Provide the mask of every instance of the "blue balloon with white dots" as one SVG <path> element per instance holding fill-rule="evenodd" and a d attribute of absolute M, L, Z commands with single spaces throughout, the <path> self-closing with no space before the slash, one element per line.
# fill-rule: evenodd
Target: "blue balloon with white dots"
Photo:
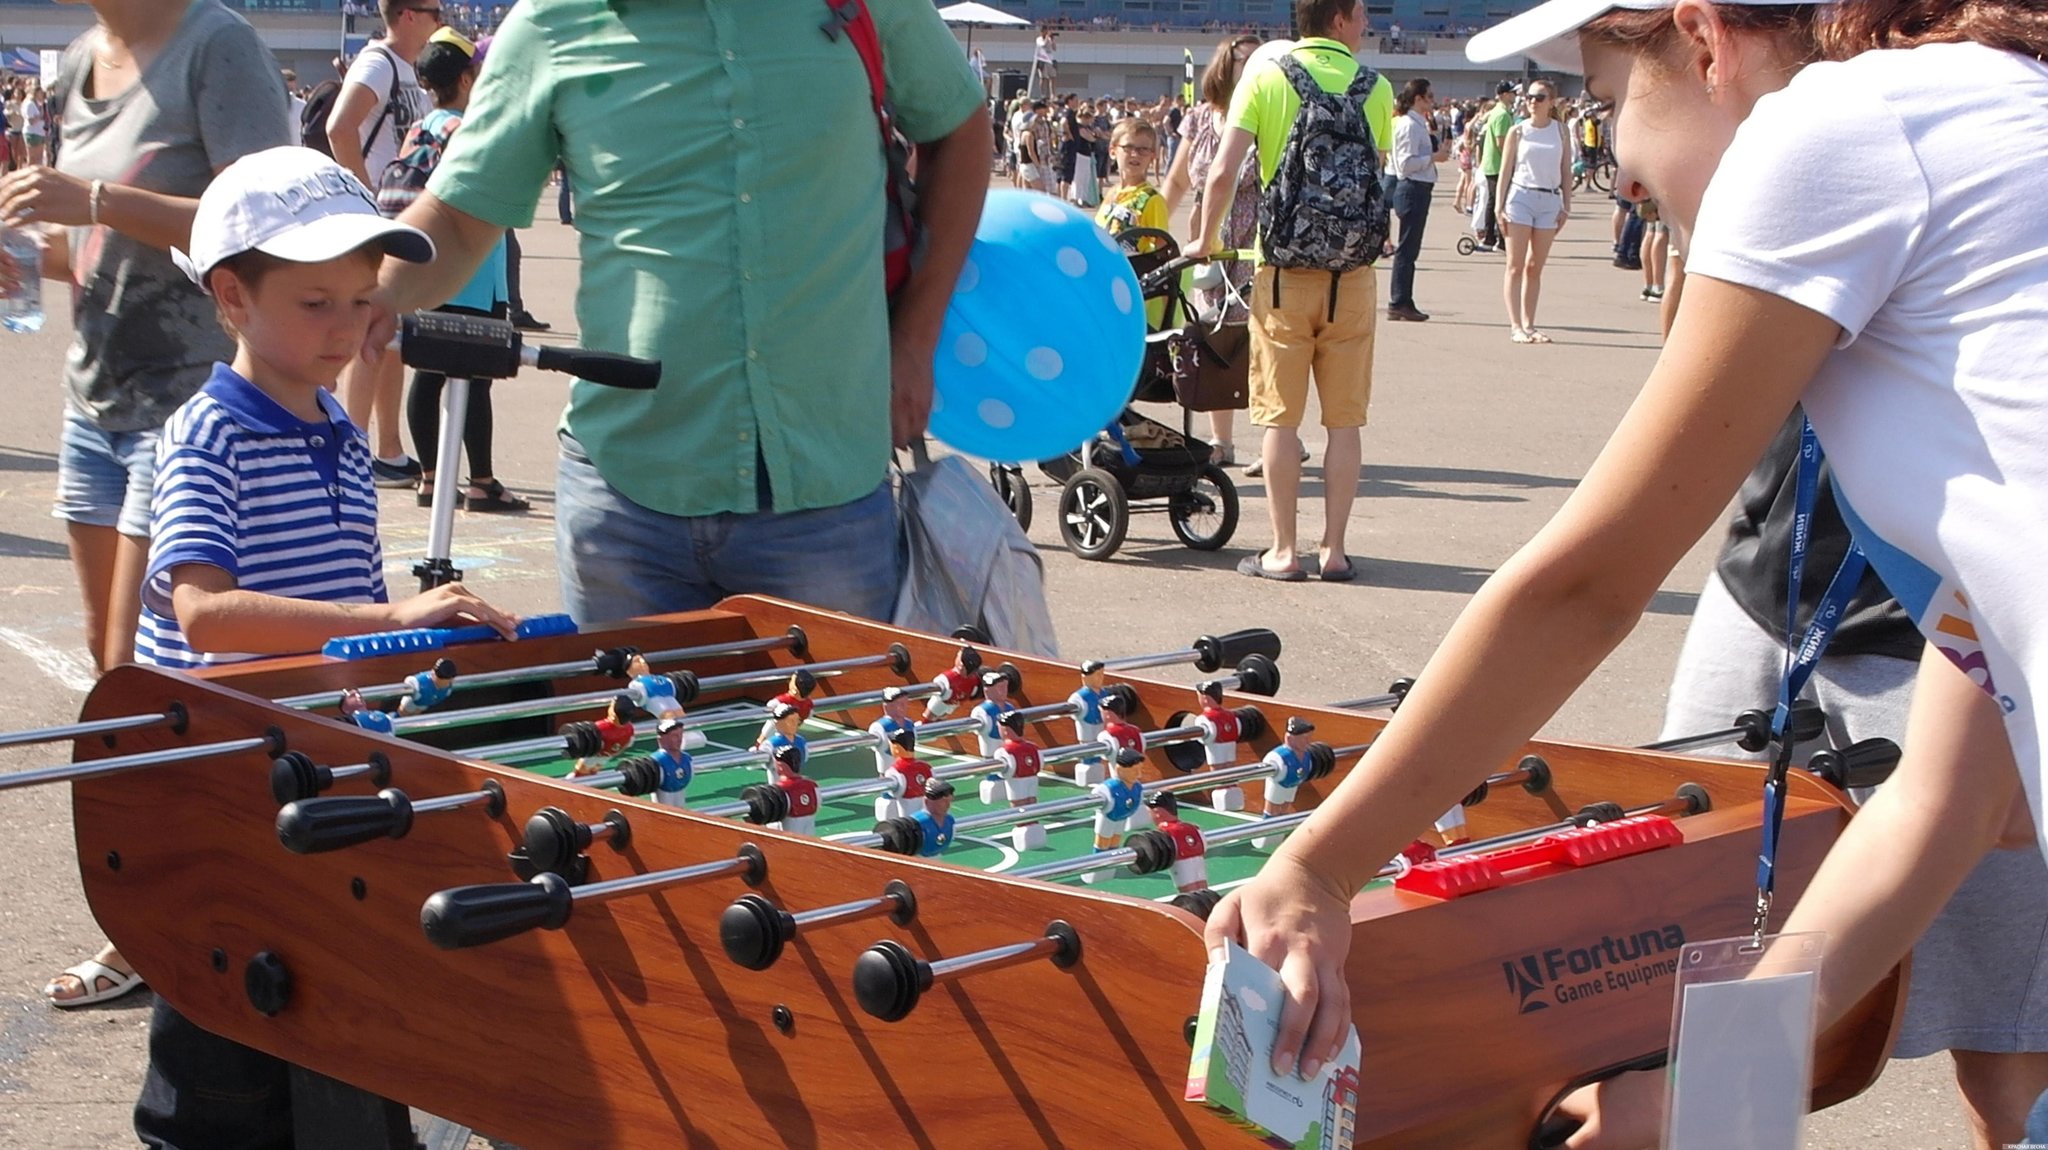
<path fill-rule="evenodd" d="M 987 198 L 975 240 L 947 312 L 935 359 L 935 397 L 930 434 L 958 451 L 997 462 L 1020 463 L 1053 458 L 1076 450 L 1112 422 L 1130 399 L 1145 353 L 1146 323 L 1139 282 L 1119 244 L 1084 211 L 1040 193 L 996 189 Z"/>

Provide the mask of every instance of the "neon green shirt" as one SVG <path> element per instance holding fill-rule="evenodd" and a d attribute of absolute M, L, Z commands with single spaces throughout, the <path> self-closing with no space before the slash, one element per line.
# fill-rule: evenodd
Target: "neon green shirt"
<path fill-rule="evenodd" d="M 764 464 L 775 510 L 835 507 L 870 494 L 885 478 L 890 451 L 890 345 L 882 259 L 885 164 L 864 65 L 848 38 L 822 35 L 819 0 L 748 0 L 738 3 L 523 0 L 499 30 L 463 125 L 429 183 L 434 194 L 463 212 L 499 226 L 527 226 L 556 160 L 567 164 L 581 240 L 577 319 L 583 345 L 662 360 L 664 379 L 652 393 L 573 384 L 563 421 L 611 485 L 641 506 L 680 517 L 758 510 L 756 467 Z M 881 38 L 895 125 L 914 141 L 932 141 L 955 130 L 984 100 L 965 56 L 929 0 L 867 0 Z M 528 275 L 578 274 L 528 264 Z"/>
<path fill-rule="evenodd" d="M 1492 178 L 1499 174 L 1503 166 L 1505 137 L 1516 122 L 1513 112 L 1505 100 L 1497 103 L 1483 123 L 1482 137 L 1481 174 Z"/>
<path fill-rule="evenodd" d="M 1277 61 L 1265 61 L 1240 80 L 1233 94 L 1226 123 L 1250 132 L 1256 137 L 1261 186 L 1272 183 L 1289 133 L 1302 103 Z M 1312 37 L 1299 40 L 1292 52 L 1325 92 L 1343 92 L 1357 75 L 1359 65 L 1350 51 L 1338 41 Z M 1389 81 L 1381 74 L 1364 103 L 1364 116 L 1380 152 L 1392 151 L 1394 95 Z"/>

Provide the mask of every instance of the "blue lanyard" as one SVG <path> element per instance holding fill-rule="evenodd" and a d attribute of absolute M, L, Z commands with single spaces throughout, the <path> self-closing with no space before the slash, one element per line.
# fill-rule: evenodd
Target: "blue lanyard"
<path fill-rule="evenodd" d="M 1775 881 L 1775 864 L 1793 746 L 1787 734 L 1791 711 L 1843 617 L 1868 565 L 1864 552 L 1853 541 L 1817 606 L 1802 637 L 1796 624 L 1807 554 L 1809 550 L 1823 454 L 1810 422 L 1802 421 L 1795 487 L 1795 504 L 1787 592 L 1786 650 L 1778 700 L 1771 725 L 1778 752 L 1767 775 L 1764 799 L 1763 839 L 1758 861 L 1756 910 L 1753 925 L 1755 940 L 1759 945 L 1767 922 Z"/>

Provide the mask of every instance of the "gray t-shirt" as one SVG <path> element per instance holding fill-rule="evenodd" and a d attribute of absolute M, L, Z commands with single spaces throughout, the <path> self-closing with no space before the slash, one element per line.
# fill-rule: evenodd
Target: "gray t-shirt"
<path fill-rule="evenodd" d="M 244 19 L 215 0 L 194 0 L 176 32 L 134 85 L 106 100 L 89 94 L 94 31 L 71 43 L 62 63 L 61 145 L 57 167 L 68 175 L 183 197 L 199 197 L 217 170 L 250 153 L 295 142 L 281 79 L 272 55 Z M 70 228 L 70 253 L 74 276 L 74 339 L 65 364 L 65 382 L 71 403 L 108 432 L 152 430 L 204 384 L 214 361 L 231 359 L 235 348 L 218 323 L 213 302 L 174 265 L 168 253 L 105 227 Z"/>

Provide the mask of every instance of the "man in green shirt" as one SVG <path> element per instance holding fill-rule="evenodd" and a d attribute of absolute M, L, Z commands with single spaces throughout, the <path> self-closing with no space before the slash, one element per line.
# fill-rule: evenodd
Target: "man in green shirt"
<path fill-rule="evenodd" d="M 1501 247 L 1502 239 L 1497 216 L 1496 195 L 1497 182 L 1501 177 L 1504 154 L 1504 139 L 1515 123 L 1513 107 L 1516 95 L 1516 84 L 1503 80 L 1497 85 L 1494 105 L 1481 126 L 1481 160 L 1480 171 L 1485 180 L 1479 194 L 1484 197 L 1482 240 L 1484 247 L 1490 250 Z"/>
<path fill-rule="evenodd" d="M 928 0 L 865 0 L 881 40 L 896 128 L 917 143 L 925 256 L 890 308 L 882 264 L 885 164 L 866 69 L 846 29 L 822 30 L 835 9 L 851 15 L 853 0 L 622 4 L 605 0 L 524 0 L 497 33 L 462 129 L 407 219 L 433 236 L 442 254 L 431 266 L 385 267 L 384 301 L 403 311 L 451 296 L 506 227 L 528 226 L 547 176 L 560 161 L 577 191 L 582 270 L 576 307 L 584 345 L 662 360 L 665 377 L 654 392 L 622 392 L 576 383 L 561 424 L 556 527 L 565 606 L 581 622 L 698 608 L 732 593 L 765 592 L 877 618 L 891 613 L 899 579 L 893 501 L 886 480 L 891 447 L 922 435 L 931 404 L 933 349 L 984 200 L 992 130 L 968 61 Z"/>
<path fill-rule="evenodd" d="M 1369 403 L 1378 307 L 1375 271 L 1370 264 L 1337 275 L 1316 269 L 1259 265 L 1251 289 L 1249 416 L 1264 432 L 1261 453 L 1274 538 L 1269 552 L 1245 558 L 1240 573 L 1284 582 L 1308 578 L 1299 561 L 1295 520 L 1303 456 L 1298 433 L 1313 377 L 1328 442 L 1324 460 L 1325 525 L 1320 554 L 1320 578 L 1333 582 L 1350 581 L 1356 572 L 1345 548 L 1345 536 L 1362 466 L 1361 432 Z M 1303 101 L 1277 59 L 1254 60 L 1234 90 L 1224 135 L 1204 192 L 1191 255 L 1217 251 L 1245 153 L 1256 144 L 1262 189 L 1273 182 Z M 1350 88 L 1361 67 L 1354 55 L 1368 24 L 1362 0 L 1295 0 L 1296 25 L 1305 35 L 1288 50 L 1323 92 L 1342 93 Z M 1393 92 L 1388 81 L 1380 75 L 1361 106 L 1379 155 L 1378 171 L 1358 174 L 1377 182 L 1392 145 Z"/>

